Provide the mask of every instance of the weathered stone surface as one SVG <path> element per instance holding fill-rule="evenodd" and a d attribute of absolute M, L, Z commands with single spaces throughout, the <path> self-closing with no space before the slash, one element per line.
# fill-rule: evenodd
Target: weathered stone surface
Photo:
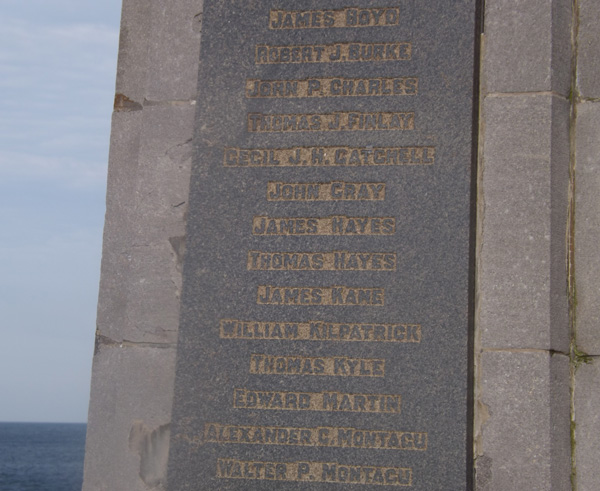
<path fill-rule="evenodd" d="M 121 345 L 101 337 L 97 341 L 91 393 L 93 403 L 90 407 L 87 433 L 83 491 L 143 491 L 164 489 L 164 485 L 169 442 L 171 405 L 176 350 L 174 346 L 148 347 Z"/>
<path fill-rule="evenodd" d="M 191 131 L 195 109 L 192 104 L 185 105 L 145 106 L 140 135 L 140 146 L 136 188 L 135 221 L 130 224 L 130 233 L 144 238 L 145 243 L 161 242 L 165 238 L 183 235 L 189 188 L 189 180 L 193 148 Z M 139 243 L 136 237 L 135 243 Z"/>
<path fill-rule="evenodd" d="M 125 99 L 125 104 L 134 107 L 144 105 L 146 101 L 154 102 L 163 101 L 187 101 L 195 97 L 196 88 L 202 4 L 201 0 L 180 0 L 148 2 L 141 2 L 137 0 L 124 0 L 123 5 L 116 89 L 117 100 Z"/>
<path fill-rule="evenodd" d="M 177 341 L 177 325 L 181 274 L 179 269 L 176 252 L 166 238 L 163 242 L 150 245 L 143 245 L 105 252 L 102 270 L 104 278 L 101 282 L 101 293 L 112 291 L 119 291 L 119 295 L 105 295 L 99 303 L 98 311 L 99 333 L 115 341 L 158 343 L 172 343 Z"/>
<path fill-rule="evenodd" d="M 193 120 L 195 109 L 192 104 L 149 106 L 140 111 L 116 112 L 114 116 L 108 179 L 107 214 L 104 237 L 112 243 L 123 245 L 135 245 L 146 244 L 184 233 L 184 217 L 187 205 L 192 149 Z"/>
<path fill-rule="evenodd" d="M 136 220 L 136 212 L 137 192 L 139 183 L 138 172 L 139 165 L 140 137 L 143 124 L 143 111 L 119 111 L 113 113 L 109 159 L 105 222 L 104 229 L 104 239 L 126 244 L 131 241 L 131 230 Z M 125 235 L 121 235 L 123 231 L 128 231 Z"/>
<path fill-rule="evenodd" d="M 577 75 L 578 95 L 584 100 L 577 104 L 575 135 L 576 139 L 575 188 L 575 268 L 576 294 L 576 342 L 579 350 L 594 356 L 592 364 L 580 364 L 575 373 L 574 397 L 575 439 L 575 468 L 578 491 L 591 491 L 600 488 L 598 465 L 600 458 L 600 447 L 597 436 L 600 429 L 600 408 L 599 360 L 596 356 L 600 354 L 600 310 L 598 306 L 600 269 L 598 258 L 598 246 L 600 238 L 600 192 L 600 146 L 597 138 L 600 133 L 600 105 L 597 100 L 600 95 L 600 66 L 599 62 L 600 36 L 597 26 L 600 21 L 600 4 L 592 0 L 582 0 L 577 3 L 579 8 Z"/>
<path fill-rule="evenodd" d="M 575 385 L 574 389 L 576 426 L 575 437 L 576 446 L 575 465 L 578 491 L 594 491 L 600 488 L 600 475 L 598 471 L 598 458 L 600 454 L 600 440 L 598 436 L 600 432 L 600 384 L 600 361 L 596 357 L 592 363 L 580 365 L 575 374 Z"/>
<path fill-rule="evenodd" d="M 203 0 L 171 0 L 167 2 L 151 2 L 153 18 L 152 27 L 152 39 L 150 48 L 149 65 L 154 73 L 148 79 L 146 98 L 151 101 L 178 100 L 185 101 L 194 99 L 196 95 L 198 68 L 198 60 L 200 45 L 200 34 Z"/>
<path fill-rule="evenodd" d="M 598 301 L 600 297 L 600 259 L 598 247 L 600 243 L 600 138 L 600 104 L 594 103 L 578 104 L 577 111 L 576 150 L 575 225 L 575 266 L 577 294 L 577 343 L 580 349 L 589 354 L 600 355 L 600 305 Z"/>
<path fill-rule="evenodd" d="M 197 489 L 201 480 L 204 489 L 295 489 L 297 481 L 315 490 L 328 489 L 332 483 L 403 484 L 415 490 L 467 489 L 471 475 L 469 406 L 470 182 L 472 155 L 475 1 L 453 5 L 453 16 L 447 16 L 447 2 L 396 3 L 382 11 L 356 7 L 349 1 L 338 1 L 324 13 L 286 14 L 289 4 L 282 0 L 244 4 L 230 0 L 205 2 L 195 142 L 197 150 L 192 172 L 171 444 L 169 462 L 169 490 Z M 277 477 L 235 472 L 241 462 L 275 462 L 285 469 Z M 401 395 L 402 413 L 356 403 L 355 394 L 366 401 Z M 402 323 L 419 324 L 423 341 L 409 343 L 394 334 Z M 312 11 L 324 8 L 320 1 L 295 1 L 294 9 Z M 318 328 L 318 321 L 339 327 L 342 340 Z M 389 262 L 368 263 L 369 257 L 387 253 Z M 365 256 L 364 265 L 340 257 Z M 255 406 L 255 394 L 260 393 L 264 406 Z M 349 479 L 349 465 L 361 476 Z M 382 194 L 370 194 L 376 182 Z M 280 325 L 293 334 L 278 334 Z M 382 43 L 403 42 L 388 49 Z"/>
<path fill-rule="evenodd" d="M 98 317 L 98 332 L 116 341 L 126 340 L 134 342 L 176 342 L 181 276 L 180 265 L 184 227 L 192 149 L 191 132 L 194 110 L 193 105 L 181 106 L 164 105 L 147 107 L 140 111 L 117 112 L 114 119 L 109 174 L 109 191 L 107 199 L 107 213 Z"/>
<path fill-rule="evenodd" d="M 598 54 L 600 46 L 600 31 L 597 29 L 600 24 L 600 3 L 596 0 L 578 0 L 577 4 L 579 11 L 577 70 L 577 83 L 579 92 L 582 97 L 589 98 L 600 98 L 600 64 L 598 61 Z"/>
<path fill-rule="evenodd" d="M 152 24 L 151 15 L 152 3 L 135 0 L 123 0 L 121 19 L 121 26 L 119 44 L 119 52 L 116 85 L 116 95 L 117 99 L 126 97 L 128 101 L 139 106 L 143 103 L 146 93 L 147 77 L 152 76 L 152 71 L 149 72 L 149 58 L 148 54 L 150 39 L 152 35 Z"/>
<path fill-rule="evenodd" d="M 475 487 L 479 491 L 529 490 L 534 491 L 570 491 L 570 424 L 569 359 L 563 355 L 554 355 L 541 351 L 487 351 L 481 354 L 481 372 L 482 402 L 488 414 L 488 419 L 483 425 L 480 451 L 482 455 L 476 457 L 477 478 Z"/>
<path fill-rule="evenodd" d="M 171 343 L 175 338 L 177 297 L 180 280 L 176 263 L 185 245 L 181 235 L 184 207 L 169 208 L 189 182 L 174 164 L 169 164 L 165 152 L 182 156 L 186 139 L 161 147 L 161 133 L 176 123 L 176 113 L 166 113 L 168 125 L 161 124 L 159 115 L 146 110 L 195 98 L 200 1 L 124 0 L 117 89 L 117 110 L 112 134 L 110 180 L 105 241 L 112 244 L 103 267 L 99 331 L 107 337 L 95 360 L 84 490 L 136 491 L 160 489 L 170 411 L 174 349 L 136 348 L 127 343 L 120 349 L 111 340 L 136 339 L 143 343 Z M 522 122 L 523 113 L 507 107 L 509 117 L 499 118 L 502 102 L 493 102 L 482 115 L 482 127 L 489 133 L 490 123 L 497 137 L 486 157 L 513 170 L 504 176 L 501 165 L 485 178 L 486 194 L 496 198 L 484 205 L 485 238 L 479 263 L 484 279 L 481 290 L 486 343 L 492 347 L 528 348 L 532 346 L 564 348 L 564 332 L 558 328 L 564 318 L 562 296 L 556 317 L 548 308 L 553 291 L 564 293 L 559 277 L 562 264 L 560 244 L 564 230 L 559 220 L 548 220 L 540 205 L 551 207 L 550 216 L 558 216 L 552 206 L 556 186 L 539 187 L 536 180 L 564 179 L 564 173 L 548 173 L 547 162 L 560 162 L 561 170 L 565 156 L 556 141 L 563 141 L 561 122 L 552 127 L 561 136 L 548 143 L 548 124 Z M 485 379 L 480 382 L 491 415 L 480 441 L 486 453 L 478 459 L 478 490 L 564 489 L 569 441 L 564 435 L 564 385 L 568 375 L 562 362 L 544 362 L 545 352 L 528 359 L 529 353 L 484 353 Z M 485 84 L 490 92 L 556 91 L 568 95 L 568 36 L 565 32 L 570 1 L 537 0 L 527 1 L 487 0 Z M 581 306 L 577 314 L 581 329 L 579 339 L 587 350 L 597 353 L 594 331 L 585 328 L 598 318 L 594 306 L 580 295 L 594 297 L 595 254 L 589 254 L 598 225 L 594 219 L 595 200 L 582 201 L 597 188 L 594 163 L 593 108 L 580 106 L 582 134 L 578 136 L 578 177 L 577 272 Z M 578 371 L 576 393 L 579 490 L 597 490 L 596 398 L 594 382 L 597 378 L 595 366 L 584 366 Z M 580 0 L 578 87 L 583 97 L 600 97 L 597 57 L 599 5 L 595 0 Z M 502 219 L 503 214 L 516 219 L 517 228 L 526 233 L 533 231 L 538 248 L 525 243 L 525 253 L 536 252 L 531 269 L 516 246 L 529 235 L 512 235 L 513 219 Z M 520 133 L 536 150 L 513 153 L 504 150 L 501 139 L 518 140 Z M 542 103 L 554 109 L 532 112 L 543 119 L 554 110 L 564 122 L 563 104 Z M 528 199 L 523 210 L 514 204 L 520 196 L 515 187 L 524 195 L 542 199 L 538 209 Z M 554 388 L 547 383 L 549 366 L 558 366 Z M 181 134 L 192 135 L 190 116 L 184 116 L 188 129 L 181 125 Z M 530 178 L 541 161 L 544 177 Z M 506 253 L 492 247 L 491 239 L 499 240 Z M 554 480 L 545 462 L 554 459 Z M 161 190 L 160 179 L 170 180 L 169 189 Z M 552 263 L 543 274 L 543 255 Z M 531 226 L 524 219 L 532 205 Z M 159 133 L 147 128 L 151 118 Z M 518 292 L 511 291 L 511 274 L 515 282 Z M 169 174 L 171 170 L 177 172 L 178 185 Z M 522 104 L 525 114 L 533 106 Z M 139 283 L 151 277 L 151 285 Z M 518 150 L 528 146 L 510 145 Z"/>
<path fill-rule="evenodd" d="M 95 354 L 86 453 L 84 490 L 135 491 L 163 489 L 169 443 L 171 408 L 181 280 L 181 260 L 183 254 L 195 105 L 193 99 L 197 82 L 199 35 L 198 15 L 202 2 L 124 0 L 115 104 L 112 129 L 102 270 L 98 316 L 98 350 Z"/>
<path fill-rule="evenodd" d="M 527 348 L 550 349 L 567 352 L 569 344 L 566 286 L 566 248 L 565 244 L 569 158 L 569 103 L 561 97 L 546 95 L 486 97 L 484 104 L 485 127 L 483 136 L 482 183 L 479 199 L 483 201 L 479 266 L 479 316 L 482 346 L 488 348 Z"/>
<path fill-rule="evenodd" d="M 554 91 L 566 96 L 570 89 L 571 0 L 495 0 L 486 2 L 485 21 L 485 31 L 484 86 L 488 92 L 523 92 Z"/>

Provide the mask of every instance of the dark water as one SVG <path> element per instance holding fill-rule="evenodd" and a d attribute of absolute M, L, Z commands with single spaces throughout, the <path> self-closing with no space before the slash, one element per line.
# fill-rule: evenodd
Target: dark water
<path fill-rule="evenodd" d="M 86 424 L 8 423 L 0 423 L 0 491 L 80 491 L 82 483 Z"/>

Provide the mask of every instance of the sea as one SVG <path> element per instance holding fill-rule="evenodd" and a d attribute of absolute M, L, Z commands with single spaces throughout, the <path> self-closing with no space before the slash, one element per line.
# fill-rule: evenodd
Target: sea
<path fill-rule="evenodd" d="M 86 424 L 38 423 L 0 423 L 0 491 L 80 491 L 82 487 Z"/>

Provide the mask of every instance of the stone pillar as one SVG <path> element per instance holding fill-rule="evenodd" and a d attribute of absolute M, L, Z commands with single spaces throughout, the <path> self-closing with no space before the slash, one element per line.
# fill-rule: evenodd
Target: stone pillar
<path fill-rule="evenodd" d="M 574 229 L 573 302 L 575 309 L 573 320 L 575 330 L 573 359 L 574 391 L 573 412 L 574 474 L 578 491 L 592 491 L 600 489 L 600 477 L 597 467 L 600 457 L 600 410 L 600 303 L 600 263 L 599 259 L 600 229 L 600 34 L 598 27 L 600 20 L 600 3 L 593 0 L 577 0 L 578 22 L 575 27 L 576 81 L 572 92 L 574 107 L 572 141 L 574 149 Z"/>
<path fill-rule="evenodd" d="M 567 232 L 569 176 L 569 139 L 571 67 L 571 2 L 567 0 L 536 0 L 525 2 L 514 0 L 487 0 L 485 11 L 485 32 L 483 36 L 478 204 L 477 289 L 476 304 L 476 481 L 478 490 L 570 490 L 570 391 L 569 354 L 570 336 L 567 287 Z"/>
<path fill-rule="evenodd" d="M 202 2 L 197 0 L 142 1 L 123 0 L 115 106 L 113 115 L 102 267 L 84 475 L 84 491 L 134 491 L 163 489 L 167 462 L 181 283 L 180 264 L 183 252 L 197 81 Z"/>

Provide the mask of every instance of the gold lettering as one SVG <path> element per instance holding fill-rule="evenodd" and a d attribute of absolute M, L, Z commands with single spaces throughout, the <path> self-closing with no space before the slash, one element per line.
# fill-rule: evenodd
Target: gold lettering
<path fill-rule="evenodd" d="M 396 221 L 394 217 L 360 217 L 334 216 L 317 218 L 313 217 L 282 217 L 254 216 L 252 226 L 253 235 L 269 236 L 282 235 L 346 235 L 350 236 L 391 235 L 395 234 Z"/>
<path fill-rule="evenodd" d="M 341 357 L 318 357 L 296 356 L 292 355 L 284 356 L 261 354 L 251 354 L 249 372 L 253 374 L 268 375 L 301 375 L 324 376 L 357 377 L 379 378 L 385 376 L 385 360 L 381 359 Z"/>
<path fill-rule="evenodd" d="M 267 191 L 266 196 L 268 201 L 352 201 L 385 200 L 386 183 L 382 182 L 352 182 L 336 181 L 320 183 L 318 182 L 306 183 L 294 182 L 279 182 L 271 181 L 267 183 Z"/>
<path fill-rule="evenodd" d="M 337 285 L 328 287 L 296 287 L 268 285 L 258 285 L 257 290 L 257 304 L 264 305 L 310 306 L 315 305 L 346 306 L 375 306 L 380 307 L 384 305 L 385 293 L 384 288 L 360 287 L 353 287 Z"/>
<path fill-rule="evenodd" d="M 282 114 L 248 113 L 247 118 L 247 130 L 252 133 L 291 132 L 306 132 L 367 131 L 411 131 L 415 129 L 415 112 L 374 112 L 370 113 L 356 112 L 345 112 L 298 114 Z"/>
<path fill-rule="evenodd" d="M 214 422 L 205 423 L 203 441 L 207 443 L 230 444 L 230 443 L 241 444 L 284 445 L 318 447 L 333 447 L 367 449 L 380 449 L 410 451 L 427 451 L 428 434 L 423 432 L 372 429 L 368 430 L 343 427 L 297 427 L 228 425 Z"/>
<path fill-rule="evenodd" d="M 394 486 L 412 486 L 412 468 L 341 464 L 337 462 L 321 462 L 305 461 L 283 462 L 253 461 L 245 461 L 234 459 L 217 458 L 216 477 L 222 479 L 264 480 L 298 482 L 325 483 L 329 482 L 351 484 Z"/>
<path fill-rule="evenodd" d="M 399 25 L 400 19 L 400 9 L 396 7 L 378 7 L 372 8 L 348 7 L 343 9 L 329 10 L 271 10 L 269 16 L 269 29 L 300 29 L 323 28 L 350 28 Z"/>
<path fill-rule="evenodd" d="M 267 80 L 247 79 L 246 84 L 246 98 L 294 98 L 329 97 L 378 96 L 405 96 L 418 94 L 418 78 L 412 77 L 403 77 L 401 78 L 371 78 L 367 79 L 331 78 L 318 78 L 299 80 Z"/>
<path fill-rule="evenodd" d="M 233 407 L 239 409 L 264 410 L 316 411 L 339 412 L 388 413 L 401 414 L 401 396 L 392 394 L 356 394 L 337 392 L 301 392 L 271 391 L 250 390 L 245 388 L 233 390 Z"/>
<path fill-rule="evenodd" d="M 317 320 L 311 320 L 307 322 L 269 322 L 247 321 L 232 319 L 221 319 L 219 332 L 222 339 L 250 340 L 290 340 L 344 342 L 420 343 L 422 338 L 422 326 L 418 324 L 380 323 L 334 323 Z"/>
<path fill-rule="evenodd" d="M 252 149 L 234 148 L 229 147 L 224 149 L 223 165 L 227 167 L 298 167 L 375 166 L 430 165 L 434 164 L 436 151 L 435 147 L 307 147 L 273 148 L 269 149 L 261 148 Z"/>
<path fill-rule="evenodd" d="M 285 252 L 257 251 L 253 250 L 248 252 L 247 261 L 247 269 L 258 271 L 381 271 L 395 271 L 397 262 L 396 253 L 335 251 L 323 252 Z"/>
<path fill-rule="evenodd" d="M 255 64 L 281 64 L 359 62 L 380 62 L 403 61 L 412 60 L 412 43 L 408 42 L 376 43 L 360 43 L 339 43 L 320 45 L 296 45 L 282 46 L 261 44 L 255 46 Z"/>

